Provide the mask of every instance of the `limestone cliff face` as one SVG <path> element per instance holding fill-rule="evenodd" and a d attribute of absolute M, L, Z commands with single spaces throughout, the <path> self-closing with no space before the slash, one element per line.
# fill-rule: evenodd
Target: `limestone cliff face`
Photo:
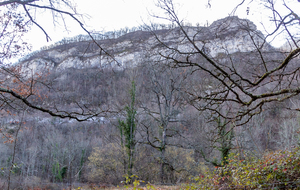
<path fill-rule="evenodd" d="M 59 45 L 50 49 L 44 50 L 26 58 L 21 63 L 24 69 L 28 72 L 34 73 L 46 67 L 50 69 L 63 70 L 69 68 L 75 68 L 79 69 L 83 68 L 106 67 L 115 66 L 118 62 L 119 66 L 127 67 L 131 67 L 143 61 L 145 54 L 155 54 L 155 52 L 164 51 L 164 47 L 158 42 L 157 38 L 162 42 L 169 46 L 177 48 L 182 51 L 187 51 L 192 50 L 187 39 L 183 37 L 183 33 L 177 28 L 172 29 L 158 30 L 152 32 L 146 31 L 137 31 L 129 33 L 115 39 L 109 39 L 97 41 L 114 59 L 107 56 L 94 44 L 90 41 L 72 42 Z M 190 38 L 195 40 L 195 44 L 201 49 L 204 49 L 207 54 L 212 57 L 216 56 L 221 53 L 247 52 L 256 49 L 254 42 L 258 47 L 264 44 L 263 48 L 268 49 L 273 48 L 263 41 L 264 36 L 261 32 L 256 30 L 256 26 L 251 21 L 234 17 L 226 17 L 226 18 L 213 22 L 209 27 L 189 27 L 185 26 L 185 30 Z M 155 33 L 156 37 L 152 34 Z"/>

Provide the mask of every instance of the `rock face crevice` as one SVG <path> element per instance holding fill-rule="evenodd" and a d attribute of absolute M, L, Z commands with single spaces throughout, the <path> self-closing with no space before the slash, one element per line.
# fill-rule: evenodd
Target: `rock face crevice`
<path fill-rule="evenodd" d="M 190 51 L 191 47 L 189 42 L 183 35 L 179 28 L 150 31 L 137 31 L 129 33 L 115 39 L 100 40 L 97 42 L 115 58 L 113 59 L 103 54 L 97 46 L 90 41 L 68 43 L 56 46 L 50 49 L 44 50 L 30 57 L 28 57 L 20 63 L 25 71 L 32 73 L 39 72 L 46 67 L 50 69 L 62 70 L 70 68 L 80 69 L 85 68 L 113 67 L 117 65 L 123 67 L 132 67 L 143 61 L 145 54 L 150 54 L 154 55 L 157 52 L 164 51 L 164 47 L 162 43 L 169 45 L 167 46 L 175 47 L 181 51 Z M 235 16 L 223 18 L 214 22 L 209 27 L 189 27 L 185 26 L 185 30 L 190 38 L 194 40 L 199 49 L 204 49 L 209 56 L 214 57 L 220 54 L 231 54 L 237 52 L 249 52 L 254 50 L 258 47 L 268 50 L 272 49 L 272 46 L 265 42 L 262 32 L 258 31 L 254 23 L 246 19 L 241 19 Z"/>

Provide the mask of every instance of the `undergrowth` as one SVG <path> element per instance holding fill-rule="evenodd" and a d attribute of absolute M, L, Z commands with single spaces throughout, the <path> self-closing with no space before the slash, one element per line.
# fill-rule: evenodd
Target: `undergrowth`
<path fill-rule="evenodd" d="M 282 151 L 282 150 L 266 153 L 261 159 L 250 155 L 245 154 L 243 155 L 244 159 L 240 159 L 241 155 L 231 153 L 227 159 L 228 163 L 223 167 L 217 167 L 212 171 L 206 171 L 206 173 L 195 178 L 194 177 L 195 183 L 187 184 L 185 188 L 188 189 L 292 189 L 300 185 L 300 148 L 296 148 L 290 151 Z"/>

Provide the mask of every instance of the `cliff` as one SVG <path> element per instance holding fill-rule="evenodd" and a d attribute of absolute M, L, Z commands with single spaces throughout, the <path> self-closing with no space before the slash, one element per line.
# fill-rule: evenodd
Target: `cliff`
<path fill-rule="evenodd" d="M 112 59 L 100 51 L 99 47 L 95 44 L 88 40 L 77 42 L 65 42 L 49 49 L 44 50 L 27 57 L 20 62 L 24 69 L 33 73 L 46 67 L 51 69 L 62 70 L 69 68 L 76 68 L 76 69 L 100 67 L 114 67 L 117 63 L 123 67 L 131 67 L 136 65 L 143 60 L 145 54 L 154 54 L 165 49 L 161 44 L 162 42 L 171 46 L 175 46 L 180 50 L 184 51 L 189 49 L 189 44 L 187 39 L 183 37 L 182 33 L 179 28 L 173 28 L 169 29 L 165 29 L 149 31 L 136 31 L 126 34 L 114 39 L 97 40 L 97 43 L 101 45 L 115 59 Z M 265 42 L 263 34 L 257 30 L 255 25 L 251 21 L 244 19 L 240 19 L 234 16 L 218 20 L 214 22 L 208 27 L 197 27 L 185 26 L 185 30 L 190 38 L 194 40 L 197 45 L 200 49 L 204 49 L 209 56 L 214 57 L 221 53 L 249 52 L 255 49 L 253 42 L 258 46 L 262 46 L 266 49 L 273 48 Z"/>

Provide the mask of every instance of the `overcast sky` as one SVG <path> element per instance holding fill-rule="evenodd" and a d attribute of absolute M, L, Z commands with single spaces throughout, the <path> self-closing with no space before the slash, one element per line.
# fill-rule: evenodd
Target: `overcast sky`
<path fill-rule="evenodd" d="M 84 20 L 88 29 L 92 31 L 106 31 L 117 30 L 121 28 L 138 26 L 150 20 L 156 22 L 162 22 L 162 20 L 154 20 L 154 18 L 148 15 L 149 13 L 160 14 L 163 12 L 155 6 L 155 0 L 74 0 L 77 6 L 77 11 L 85 15 Z M 178 11 L 179 17 L 187 22 L 194 24 L 198 23 L 202 24 L 207 23 L 211 23 L 216 20 L 228 16 L 232 11 L 242 0 L 211 0 L 211 7 L 207 8 L 207 0 L 174 0 L 176 8 Z M 33 30 L 28 37 L 33 46 L 33 51 L 45 45 L 49 45 L 65 37 L 69 37 L 84 33 L 77 23 L 75 23 L 71 20 L 67 20 L 69 31 L 65 31 L 63 25 L 56 24 L 54 28 L 50 17 L 45 14 L 37 15 L 38 19 L 49 33 L 53 41 L 47 43 L 42 32 L 37 29 L 37 27 L 33 27 Z M 263 28 L 260 23 L 269 20 L 268 15 L 263 12 L 263 7 L 254 1 L 250 4 L 246 3 L 238 8 L 235 14 L 242 18 L 247 18 L 254 22 L 258 27 L 258 29 L 263 30 Z M 250 11 L 248 15 L 246 11 L 248 6 Z"/>

